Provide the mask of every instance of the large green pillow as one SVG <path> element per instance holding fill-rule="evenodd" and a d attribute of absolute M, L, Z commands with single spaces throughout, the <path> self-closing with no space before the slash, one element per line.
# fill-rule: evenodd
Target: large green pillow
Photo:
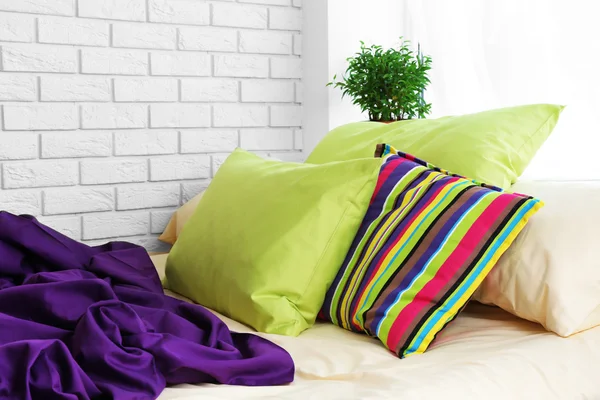
<path fill-rule="evenodd" d="M 381 160 L 373 158 L 314 165 L 266 160 L 239 149 L 232 153 L 221 167 L 205 193 L 194 214 L 184 227 L 167 260 L 165 287 L 262 332 L 296 336 L 314 323 L 328 289 L 340 267 L 366 212 L 377 181 Z"/>
<path fill-rule="evenodd" d="M 402 151 L 428 161 L 442 168 L 464 176 L 507 189 L 517 180 L 556 125 L 563 106 L 547 104 L 538 104 L 499 109 L 461 116 L 444 117 L 437 119 L 417 119 L 385 124 L 374 122 L 362 122 L 345 125 L 333 130 L 321 141 L 310 155 L 306 162 L 316 164 L 371 156 L 377 143 L 387 143 Z"/>

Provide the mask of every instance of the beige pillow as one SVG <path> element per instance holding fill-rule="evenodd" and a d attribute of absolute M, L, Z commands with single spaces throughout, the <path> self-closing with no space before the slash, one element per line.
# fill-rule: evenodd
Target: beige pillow
<path fill-rule="evenodd" d="M 191 199 L 178 209 L 175 212 L 171 218 L 164 231 L 158 239 L 166 243 L 173 245 L 176 241 L 182 229 L 185 224 L 193 214 L 197 207 L 204 193 L 204 191 Z"/>
<path fill-rule="evenodd" d="M 529 222 L 513 244 L 505 253 L 474 295 L 474 299 L 485 304 L 496 305 L 519 317 L 542 324 L 546 329 L 565 337 L 590 328 L 600 325 L 600 182 L 519 182 L 510 190 L 538 197 L 546 204 Z"/>

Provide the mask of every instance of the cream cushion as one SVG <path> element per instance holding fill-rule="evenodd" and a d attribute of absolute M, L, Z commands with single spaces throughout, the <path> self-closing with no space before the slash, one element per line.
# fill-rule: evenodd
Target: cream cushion
<path fill-rule="evenodd" d="M 185 224 L 193 214 L 202 198 L 204 191 L 203 191 L 191 199 L 178 209 L 174 213 L 166 227 L 163 233 L 159 236 L 159 240 L 172 245 L 175 243 L 182 229 Z"/>
<path fill-rule="evenodd" d="M 513 191 L 532 195 L 544 201 L 545 206 L 535 215 L 506 253 L 502 257 L 475 294 L 474 299 L 485 304 L 496 305 L 519 317 L 542 324 L 546 329 L 565 337 L 593 327 L 600 325 L 600 182 L 519 182 L 512 187 Z"/>

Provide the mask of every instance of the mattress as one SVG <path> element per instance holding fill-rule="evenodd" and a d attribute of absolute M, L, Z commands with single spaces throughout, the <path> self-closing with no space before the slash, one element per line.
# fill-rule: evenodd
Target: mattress
<path fill-rule="evenodd" d="M 182 385 L 165 389 L 159 399 L 400 399 L 404 400 L 453 399 L 566 399 L 600 399 L 600 382 L 597 378 L 600 367 L 600 326 L 568 338 L 562 338 L 546 331 L 539 325 L 518 318 L 497 308 L 472 303 L 439 335 L 426 353 L 400 360 L 375 339 L 347 331 L 327 323 L 319 323 L 296 338 L 265 334 L 258 334 L 285 348 L 295 361 L 296 369 L 295 381 L 291 385 L 276 387 L 244 387 L 209 385 Z M 235 332 L 254 332 L 247 327 L 215 312 Z M 165 254 L 152 257 L 160 275 L 164 272 Z M 170 296 L 183 298 L 167 291 Z"/>

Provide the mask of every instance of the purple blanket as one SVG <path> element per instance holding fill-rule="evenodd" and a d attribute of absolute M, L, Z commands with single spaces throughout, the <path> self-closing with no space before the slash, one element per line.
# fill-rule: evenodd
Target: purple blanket
<path fill-rule="evenodd" d="M 232 333 L 221 321 L 202 307 L 164 296 L 158 276 L 145 250 L 132 244 L 116 243 L 93 247 L 78 243 L 46 227 L 31 217 L 0 212 L 0 399 L 155 399 L 166 386 L 183 383 L 219 383 L 237 385 L 277 385 L 292 382 L 294 373 L 294 365 L 288 353 L 271 342 L 254 335 Z"/>

